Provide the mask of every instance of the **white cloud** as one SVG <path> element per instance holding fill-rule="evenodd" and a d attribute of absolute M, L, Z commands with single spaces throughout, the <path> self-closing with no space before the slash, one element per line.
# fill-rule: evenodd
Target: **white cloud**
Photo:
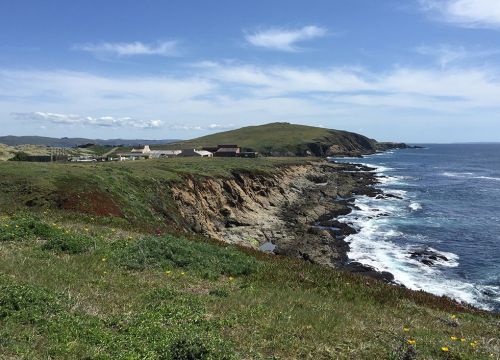
<path fill-rule="evenodd" d="M 122 117 L 118 118 L 110 116 L 93 117 L 70 114 L 62 114 L 42 112 L 17 112 L 11 114 L 13 118 L 17 120 L 38 121 L 47 121 L 56 124 L 92 126 L 107 127 L 124 127 L 145 129 L 150 128 L 158 128 L 162 126 L 162 120 L 141 120 L 128 117 Z"/>
<path fill-rule="evenodd" d="M 261 30 L 251 33 L 246 33 L 245 36 L 246 41 L 255 46 L 275 50 L 292 52 L 300 50 L 296 43 L 325 36 L 328 32 L 325 28 L 312 25 L 308 26 L 305 26 L 299 29 L 273 28 Z"/>
<path fill-rule="evenodd" d="M 435 58 L 438 63 L 442 68 L 452 64 L 472 59 L 485 59 L 492 56 L 500 54 L 500 50 L 496 49 L 485 50 L 483 49 L 467 49 L 462 46 L 454 46 L 443 44 L 435 46 L 431 46 L 423 45 L 416 48 L 415 51 L 419 54 Z"/>
<path fill-rule="evenodd" d="M 315 68 L 284 66 L 258 66 L 251 64 L 204 62 L 192 67 L 188 75 L 173 77 L 142 77 L 100 76 L 88 73 L 61 71 L 26 71 L 0 70 L 0 119 L 7 119 L 8 128 L 23 127 L 25 132 L 41 124 L 59 124 L 58 129 L 73 129 L 81 124 L 81 129 L 100 129 L 98 135 L 88 130 L 87 136 L 108 136 L 135 137 L 139 134 L 161 138 L 181 137 L 186 132 L 200 133 L 227 129 L 252 124 L 278 121 L 303 122 L 356 131 L 360 126 L 375 129 L 374 138 L 386 122 L 403 123 L 406 118 L 421 119 L 432 115 L 435 124 L 445 118 L 470 122 L 471 118 L 499 121 L 500 72 L 494 68 L 463 66 L 422 68 L 398 67 L 376 72 L 360 68 L 340 67 Z M 99 115 L 110 113 L 113 117 Z M 377 129 L 372 121 L 380 125 Z M 67 114 L 88 114 L 84 116 Z"/>
<path fill-rule="evenodd" d="M 154 55 L 170 57 L 179 55 L 178 42 L 176 41 L 167 41 L 159 42 L 155 45 L 151 44 L 147 44 L 136 41 L 137 42 L 123 43 L 111 43 L 107 42 L 97 43 L 88 43 L 74 46 L 75 49 L 92 53 L 98 55 L 132 56 L 143 55 Z"/>
<path fill-rule="evenodd" d="M 469 27 L 475 27 L 500 28 L 500 0 L 419 0 L 420 3 L 424 10 L 428 11 L 437 15 L 442 20 L 462 26 Z"/>
<path fill-rule="evenodd" d="M 204 125 L 196 125 L 176 124 L 170 125 L 168 128 L 172 130 L 191 131 L 216 131 L 224 130 L 233 129 L 236 127 L 234 124 L 230 124 L 224 125 L 223 124 L 211 123 L 212 124 Z"/>
<path fill-rule="evenodd" d="M 416 48 L 415 51 L 420 54 L 433 57 L 437 60 L 441 67 L 444 67 L 451 63 L 461 60 L 465 59 L 471 55 L 470 53 L 466 51 L 464 47 L 453 47 L 445 45 L 440 45 L 436 47 L 423 45 Z"/>

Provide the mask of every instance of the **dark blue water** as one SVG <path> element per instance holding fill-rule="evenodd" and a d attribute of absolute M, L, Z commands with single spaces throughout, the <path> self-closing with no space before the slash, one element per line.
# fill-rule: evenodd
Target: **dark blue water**
<path fill-rule="evenodd" d="M 376 199 L 360 196 L 356 201 L 357 209 L 341 220 L 355 225 L 361 232 L 347 238 L 351 247 L 350 258 L 394 274 L 397 281 L 410 288 L 424 290 L 440 295 L 445 295 L 484 308 L 500 311 L 500 144 L 476 144 L 458 145 L 425 145 L 426 149 L 404 149 L 370 156 L 357 160 L 350 159 L 336 160 L 362 163 L 375 166 L 384 191 L 398 196 L 402 199 Z M 421 249 L 443 256 L 448 260 L 439 259 L 431 264 L 423 264 L 421 260 L 410 255 Z"/>

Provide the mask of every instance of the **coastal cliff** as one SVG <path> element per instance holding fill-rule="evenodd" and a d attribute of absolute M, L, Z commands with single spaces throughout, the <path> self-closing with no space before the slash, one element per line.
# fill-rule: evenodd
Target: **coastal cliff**
<path fill-rule="evenodd" d="M 383 196 L 380 191 L 371 186 L 376 183 L 376 179 L 367 167 L 349 164 L 335 164 L 322 161 L 316 161 L 282 168 L 271 174 L 256 174 L 248 172 L 233 172 L 232 177 L 224 178 L 187 179 L 182 185 L 174 185 L 171 190 L 178 209 L 188 228 L 198 233 L 229 243 L 302 259 L 307 261 L 333 267 L 346 267 L 348 245 L 343 239 L 357 230 L 336 220 L 336 216 L 348 214 L 351 210 L 356 195 Z M 350 265 L 349 269 L 356 272 L 361 272 L 390 281 L 392 277 L 388 274 L 380 274 L 359 264 Z"/>

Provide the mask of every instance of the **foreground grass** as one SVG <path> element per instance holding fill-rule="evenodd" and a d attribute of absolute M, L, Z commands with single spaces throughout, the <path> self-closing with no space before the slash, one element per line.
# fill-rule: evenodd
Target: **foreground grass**
<path fill-rule="evenodd" d="M 0 358 L 109 359 L 229 359 L 233 358 L 276 359 L 499 359 L 498 327 L 500 319 L 495 315 L 456 306 L 448 300 L 410 291 L 291 259 L 270 256 L 213 243 L 206 238 L 188 239 L 170 235 L 152 236 L 128 229 L 75 218 L 62 220 L 50 212 L 37 217 L 25 214 L 3 216 L 0 221 Z"/>

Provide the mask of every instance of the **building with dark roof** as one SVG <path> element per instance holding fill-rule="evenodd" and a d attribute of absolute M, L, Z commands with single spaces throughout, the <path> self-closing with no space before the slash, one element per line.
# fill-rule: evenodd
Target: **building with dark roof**
<path fill-rule="evenodd" d="M 217 150 L 214 154 L 214 156 L 219 157 L 238 157 L 240 153 L 240 148 L 236 145 L 218 145 L 218 149 Z"/>

